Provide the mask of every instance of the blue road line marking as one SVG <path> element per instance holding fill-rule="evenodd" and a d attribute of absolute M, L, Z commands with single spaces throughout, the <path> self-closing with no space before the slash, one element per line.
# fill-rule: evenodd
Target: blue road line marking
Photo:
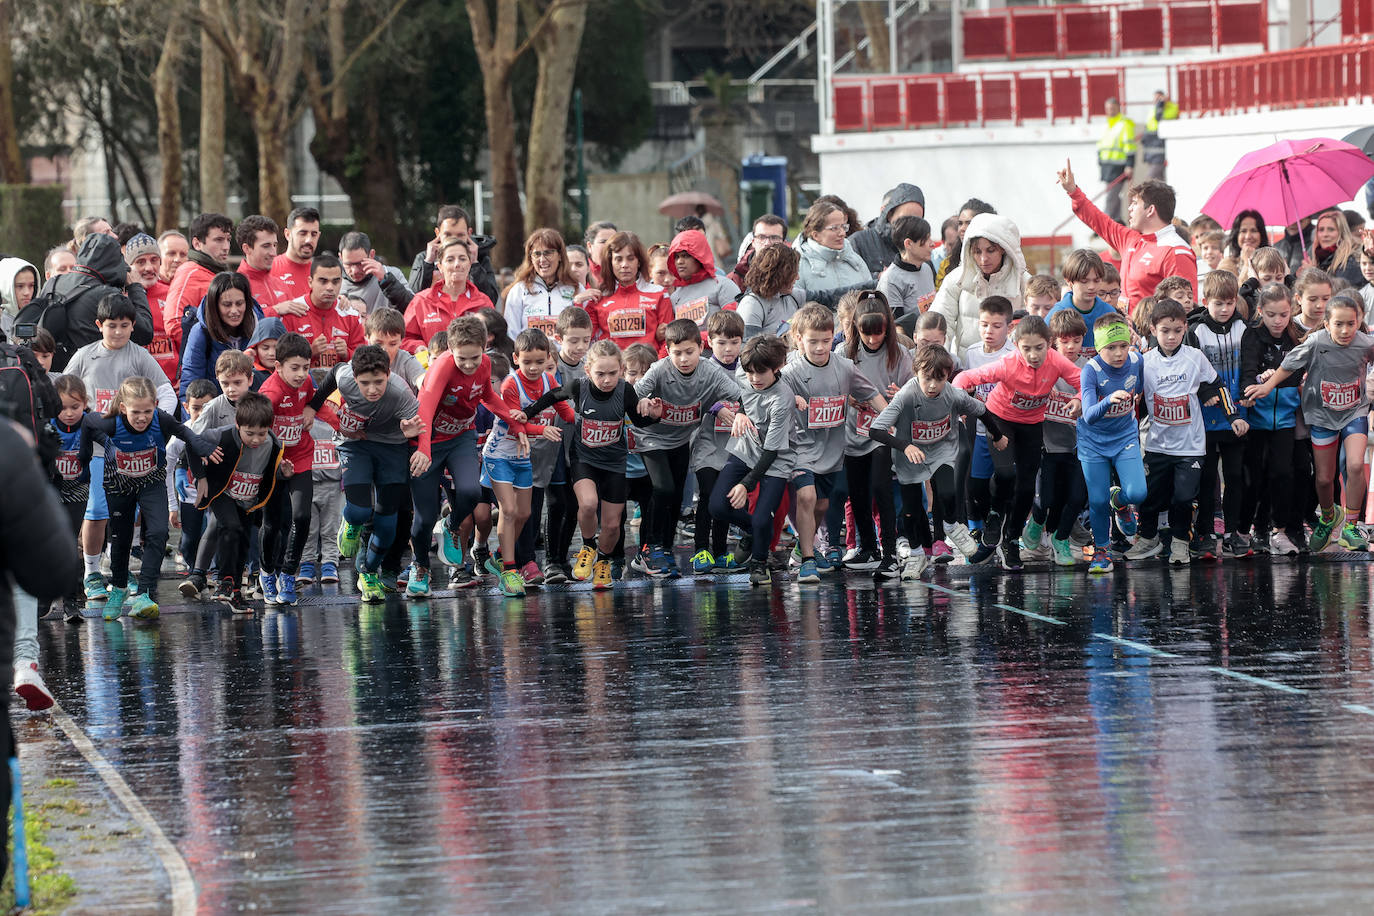
<path fill-rule="evenodd" d="M 1230 669 L 1214 666 L 1208 666 L 1207 670 L 1232 678 L 1283 692 L 1298 694 L 1307 693 L 1304 689 L 1291 686 L 1267 679 L 1254 676 Z"/>
<path fill-rule="evenodd" d="M 1176 658 L 1183 657 L 1177 654 L 1158 649 L 1150 645 L 1114 636 L 1109 634 L 1094 632 L 1092 636 L 1135 649 L 1148 654 L 1161 657 Z"/>
<path fill-rule="evenodd" d="M 1360 714 L 1374 716 L 1374 708 L 1359 704 L 1342 704 L 1342 707 L 1348 711 Z"/>
<path fill-rule="evenodd" d="M 1008 605 L 1004 604 L 996 604 L 995 607 L 1006 610 L 1040 621 L 1061 626 L 1065 625 L 1065 621 Z"/>

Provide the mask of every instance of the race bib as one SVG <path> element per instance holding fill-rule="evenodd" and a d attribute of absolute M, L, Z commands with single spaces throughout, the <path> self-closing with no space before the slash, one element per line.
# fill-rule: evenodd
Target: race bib
<path fill-rule="evenodd" d="M 1105 413 L 1103 418 L 1118 418 L 1133 415 L 1135 407 L 1134 397 L 1123 402 L 1110 404 Z"/>
<path fill-rule="evenodd" d="M 625 424 L 625 429 L 627 445 L 628 450 L 632 452 L 637 451 L 637 440 L 633 426 L 629 424 Z"/>
<path fill-rule="evenodd" d="M 623 421 L 608 421 L 583 418 L 581 425 L 581 441 L 583 445 L 593 448 L 598 448 L 619 443 L 621 438 L 624 427 Z"/>
<path fill-rule="evenodd" d="M 116 470 L 118 474 L 128 477 L 141 477 L 149 475 L 157 469 L 158 455 L 156 448 L 149 448 L 132 452 L 116 451 Z"/>
<path fill-rule="evenodd" d="M 1166 397 L 1154 394 L 1152 404 L 1152 415 L 1155 420 L 1164 425 L 1188 425 L 1191 420 L 1190 396 Z"/>
<path fill-rule="evenodd" d="M 694 426 L 699 424 L 701 420 L 701 404 L 677 405 L 664 402 L 663 407 L 663 414 L 659 422 L 674 426 Z"/>
<path fill-rule="evenodd" d="M 1346 383 L 1340 383 L 1325 381 L 1320 382 L 1320 393 L 1322 406 L 1328 409 L 1340 411 L 1347 410 L 1356 407 L 1359 403 L 1359 380 Z"/>
<path fill-rule="evenodd" d="M 912 443 L 918 445 L 939 441 L 948 436 L 952 428 L 952 415 L 947 415 L 939 419 L 930 421 L 913 420 L 911 426 L 911 435 Z"/>
<path fill-rule="evenodd" d="M 1051 391 L 1045 415 L 1046 420 L 1068 425 L 1076 425 L 1076 419 L 1069 412 L 1069 405 L 1075 396 L 1070 393 L 1061 391 L 1056 389 Z"/>
<path fill-rule="evenodd" d="M 609 313 L 606 320 L 609 336 L 613 338 L 636 338 L 645 336 L 647 332 L 647 316 L 645 310 L 638 308 L 618 309 Z"/>
<path fill-rule="evenodd" d="M 326 369 L 332 368 L 335 364 L 342 361 L 340 357 L 331 349 L 327 349 L 321 353 L 313 356 L 310 364 L 311 368 Z"/>
<path fill-rule="evenodd" d="M 77 451 L 60 451 L 56 458 L 56 470 L 63 480 L 70 481 L 75 480 L 80 477 L 82 470 Z"/>
<path fill-rule="evenodd" d="M 460 418 L 448 412 L 438 412 L 435 416 L 432 433 L 445 436 L 456 436 L 472 428 L 475 423 L 475 414 L 464 418 Z"/>
<path fill-rule="evenodd" d="M 546 316 L 527 316 L 527 328 L 534 330 L 538 330 L 550 336 L 553 335 L 556 329 L 557 321 L 556 317 Z"/>
<path fill-rule="evenodd" d="M 338 453 L 335 443 L 329 440 L 316 440 L 313 455 L 313 466 L 317 469 L 337 469 L 339 465 Z"/>
<path fill-rule="evenodd" d="M 877 417 L 877 412 L 865 405 L 857 407 L 856 425 L 857 432 L 863 435 L 867 434 L 872 425 L 873 421 Z"/>
<path fill-rule="evenodd" d="M 260 474 L 253 474 L 236 470 L 232 475 L 229 481 L 227 491 L 230 498 L 236 501 L 251 501 L 257 496 L 262 478 Z"/>
<path fill-rule="evenodd" d="M 1013 392 L 1011 399 L 1011 407 L 1018 410 L 1029 411 L 1035 411 L 1046 407 L 1050 400 L 1050 395 L 1036 396 L 1029 395 L 1022 392 Z"/>
<path fill-rule="evenodd" d="M 708 298 L 702 297 L 687 302 L 680 306 L 675 308 L 675 318 L 691 320 L 699 324 L 706 318 L 708 306 Z"/>
<path fill-rule="evenodd" d="M 345 404 L 340 406 L 337 412 L 338 420 L 338 429 L 341 434 L 349 438 L 361 438 L 370 418 L 356 413 Z"/>
<path fill-rule="evenodd" d="M 715 416 L 714 431 L 718 433 L 731 433 L 733 421 L 729 422 L 725 422 L 720 415 L 725 409 L 738 413 L 740 406 L 738 402 L 728 401 L 724 401 L 721 410 Z"/>
<path fill-rule="evenodd" d="M 278 417 L 274 419 L 272 430 L 283 447 L 295 446 L 301 442 L 303 431 L 303 417 L 297 416 L 295 417 Z"/>
<path fill-rule="evenodd" d="M 840 426 L 845 420 L 845 396 L 819 396 L 810 398 L 808 402 L 808 427 L 812 429 L 831 428 Z"/>
<path fill-rule="evenodd" d="M 117 392 L 112 389 L 96 389 L 95 394 L 95 405 L 94 409 L 97 414 L 103 414 L 107 412 Z"/>

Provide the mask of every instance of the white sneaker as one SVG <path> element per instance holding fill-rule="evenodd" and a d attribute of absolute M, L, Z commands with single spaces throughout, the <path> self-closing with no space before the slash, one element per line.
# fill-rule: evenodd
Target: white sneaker
<path fill-rule="evenodd" d="M 850 563 L 853 560 L 861 553 L 861 549 L 858 545 L 846 551 L 843 556 L 842 561 L 846 564 Z"/>
<path fill-rule="evenodd" d="M 1139 537 L 1124 556 L 1127 561 L 1139 561 L 1159 556 L 1163 551 L 1163 544 L 1158 537 L 1153 538 Z"/>
<path fill-rule="evenodd" d="M 14 684 L 14 690 L 25 702 L 30 711 L 39 711 L 49 709 L 54 705 L 54 698 L 46 686 L 39 672 L 37 663 L 30 661 L 19 661 L 16 665 Z"/>
<path fill-rule="evenodd" d="M 930 564 L 930 557 L 921 549 L 916 549 L 904 562 L 901 573 L 901 580 L 919 580 Z"/>
<path fill-rule="evenodd" d="M 905 560 L 911 557 L 912 551 L 908 539 L 904 536 L 898 538 L 896 544 L 896 552 L 899 559 Z"/>
<path fill-rule="evenodd" d="M 959 523 L 946 526 L 946 541 L 967 558 L 978 551 L 979 544 L 965 524 Z"/>
<path fill-rule="evenodd" d="M 1277 556 L 1296 556 L 1300 553 L 1297 545 L 1290 539 L 1284 530 L 1275 530 L 1271 538 L 1271 554 Z"/>
<path fill-rule="evenodd" d="M 1169 563 L 1172 565 L 1186 565 L 1190 564 L 1191 560 L 1189 544 L 1186 540 L 1172 539 L 1170 551 Z"/>

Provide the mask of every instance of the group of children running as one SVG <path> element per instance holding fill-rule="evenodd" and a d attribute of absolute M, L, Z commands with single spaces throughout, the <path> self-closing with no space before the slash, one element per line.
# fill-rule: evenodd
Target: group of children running
<path fill-rule="evenodd" d="M 363 601 L 382 601 L 389 589 L 420 600 L 436 587 L 435 556 L 459 589 L 490 573 L 507 597 L 541 584 L 586 580 L 608 589 L 625 568 L 627 503 L 639 506 L 639 544 L 627 565 L 651 577 L 680 576 L 675 548 L 687 490 L 696 487 L 692 572 L 746 571 L 755 586 L 772 582 L 770 559 L 789 520 L 799 583 L 849 568 L 883 579 L 916 578 L 957 551 L 970 563 L 1022 569 L 1022 550 L 1105 574 L 1117 561 L 1209 559 L 1368 546 L 1358 526 L 1364 495 L 1369 402 L 1365 377 L 1374 352 L 1362 302 L 1315 268 L 1286 283 L 1286 268 L 1242 286 L 1229 270 L 1208 271 L 1194 307 L 1191 282 L 1164 282 L 1128 316 L 1097 294 L 1112 282 L 1100 257 L 1086 248 L 1066 258 L 1062 300 L 1056 282 L 1036 277 L 1023 304 L 992 294 L 978 304 L 978 341 L 958 352 L 939 313 L 891 305 L 881 290 L 850 291 L 835 310 L 796 299 L 797 257 L 788 245 L 766 247 L 751 260 L 740 297 L 699 260 L 700 240 L 667 248 L 672 290 L 649 283 L 650 258 L 631 232 L 597 237 L 589 287 L 556 231 L 532 234 L 505 323 L 460 313 L 412 354 L 402 313 L 380 306 L 364 318 L 366 342 L 331 358 L 304 335 L 280 329 L 217 355 L 214 383 L 198 378 L 178 393 L 156 358 L 129 339 L 137 313 L 128 297 L 113 292 L 98 304 L 99 340 L 79 350 L 54 380 L 63 408 L 53 423 L 64 441 L 55 481 L 81 532 L 87 576 L 71 597 L 104 603 L 104 618 L 156 617 L 164 546 L 175 523 L 186 598 L 212 597 L 245 612 L 250 588 L 270 604 L 295 605 L 303 583 L 338 581 L 341 560 L 353 560 Z M 338 264 L 322 254 L 310 272 Z M 129 575 L 141 539 L 141 570 Z M 108 540 L 108 581 L 100 570 Z"/>

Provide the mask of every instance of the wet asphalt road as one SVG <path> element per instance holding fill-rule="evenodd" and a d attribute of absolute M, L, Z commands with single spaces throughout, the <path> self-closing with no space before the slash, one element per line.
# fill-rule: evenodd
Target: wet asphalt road
<path fill-rule="evenodd" d="M 1172 571 L 1156 564 L 1091 582 L 1083 569 L 1010 576 L 941 569 L 929 583 L 878 587 L 860 576 L 801 591 L 791 582 L 752 592 L 742 577 L 619 586 L 613 593 L 553 589 L 516 602 L 473 593 L 368 609 L 347 598 L 317 598 L 292 611 L 236 619 L 217 607 L 167 608 L 158 623 L 42 624 L 48 684 L 142 799 L 192 868 L 202 912 L 624 913 L 687 912 L 1133 911 L 1368 912 L 1374 902 L 1374 646 L 1370 631 L 1371 568 L 1363 557 L 1347 563 L 1238 562 Z"/>

